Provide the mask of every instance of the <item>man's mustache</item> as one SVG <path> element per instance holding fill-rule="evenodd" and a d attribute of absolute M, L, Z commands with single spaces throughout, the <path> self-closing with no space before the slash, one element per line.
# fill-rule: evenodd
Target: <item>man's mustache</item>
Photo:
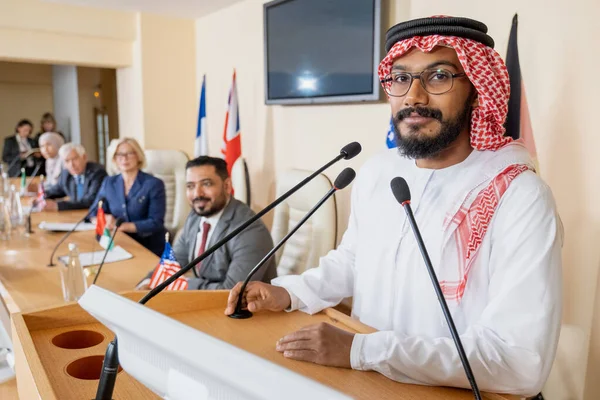
<path fill-rule="evenodd" d="M 442 112 L 438 109 L 422 107 L 408 107 L 398 112 L 395 117 L 396 122 L 399 122 L 408 117 L 412 114 L 415 113 L 422 117 L 428 118 L 432 118 L 442 122 Z"/>
<path fill-rule="evenodd" d="M 211 200 L 209 198 L 199 197 L 198 197 L 193 199 L 192 203 L 194 203 L 198 201 L 207 201 L 207 202 Z"/>

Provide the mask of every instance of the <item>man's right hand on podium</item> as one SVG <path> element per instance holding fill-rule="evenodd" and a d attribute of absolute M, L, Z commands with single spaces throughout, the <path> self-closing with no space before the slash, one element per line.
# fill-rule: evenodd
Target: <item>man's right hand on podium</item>
<path fill-rule="evenodd" d="M 252 281 L 247 284 L 242 303 L 243 308 L 253 312 L 262 310 L 275 311 L 282 311 L 289 307 L 291 303 L 291 299 L 286 289 L 258 281 Z M 239 293 L 243 283 L 239 281 L 231 290 L 229 294 L 228 303 L 225 312 L 226 316 L 232 314 L 235 310 L 238 300 Z"/>

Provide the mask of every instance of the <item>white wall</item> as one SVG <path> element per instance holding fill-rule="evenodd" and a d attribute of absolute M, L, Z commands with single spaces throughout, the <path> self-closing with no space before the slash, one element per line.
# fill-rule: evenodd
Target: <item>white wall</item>
<path fill-rule="evenodd" d="M 131 64 L 131 43 L 135 38 L 134 13 L 65 5 L 35 0 L 1 0 L 0 5 L 0 59 L 15 61 L 35 62 L 112 67 L 126 66 Z"/>
<path fill-rule="evenodd" d="M 597 132 L 597 95 L 600 91 L 600 80 L 595 79 L 593 70 L 600 62 L 596 39 L 600 34 L 600 27 L 595 20 L 600 13 L 600 3 L 593 0 L 570 2 L 555 0 L 509 0 L 498 2 L 467 0 L 384 0 L 385 15 L 383 24 L 388 27 L 407 18 L 444 14 L 472 17 L 484 21 L 495 39 L 498 52 L 504 57 L 513 13 L 518 12 L 520 17 L 519 43 L 522 69 L 529 103 L 542 177 L 549 183 L 556 198 L 566 234 L 564 249 L 564 321 L 591 333 L 600 256 L 600 209 L 596 205 L 600 192 L 600 167 L 597 154 L 600 142 Z M 347 164 L 357 168 L 372 154 L 385 146 L 385 134 L 389 118 L 389 107 L 386 103 L 373 104 L 290 106 L 265 107 L 264 102 L 262 0 L 249 0 L 197 20 L 197 86 L 203 74 L 207 74 L 207 115 L 211 153 L 218 155 L 222 134 L 224 113 L 232 68 L 237 68 L 243 153 L 247 157 L 252 181 L 254 209 L 263 208 L 271 198 L 275 172 L 287 168 L 314 169 L 333 156 L 347 141 L 358 140 L 364 147 L 363 153 L 354 161 L 339 164 L 326 173 L 332 179 Z M 593 348 L 597 349 L 589 361 L 586 399 L 600 398 L 600 382 L 596 378 L 600 370 L 600 337 Z M 338 195 L 340 233 L 345 227 L 349 209 L 347 190 Z M 574 386 L 582 388 L 584 376 L 580 373 Z M 580 391 L 574 398 L 584 398 Z"/>
<path fill-rule="evenodd" d="M 20 119 L 27 118 L 34 124 L 34 135 L 40 130 L 40 118 L 45 112 L 52 111 L 53 107 L 52 90 L 52 67 L 48 65 L 40 65 L 6 62 L 0 62 L 0 145 L 4 138 L 15 134 L 15 126 Z"/>

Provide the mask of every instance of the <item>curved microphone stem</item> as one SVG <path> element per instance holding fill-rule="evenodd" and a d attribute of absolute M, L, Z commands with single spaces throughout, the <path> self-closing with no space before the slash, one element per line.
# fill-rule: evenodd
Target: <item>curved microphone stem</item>
<path fill-rule="evenodd" d="M 8 172 L 17 162 L 18 161 L 25 161 L 21 159 L 19 155 L 12 160 L 8 166 L 7 171 Z"/>
<path fill-rule="evenodd" d="M 66 238 L 70 236 L 70 234 L 74 232 L 80 224 L 88 218 L 91 213 L 92 212 L 88 212 L 82 219 L 80 219 L 70 231 L 62 237 L 55 247 L 50 257 L 50 261 L 49 262 L 48 267 L 52 267 L 56 265 L 53 262 L 54 256 L 56 252 L 60 246 L 66 239 Z"/>
<path fill-rule="evenodd" d="M 316 176 L 346 156 L 342 153 L 329 162 L 302 181 L 261 211 L 241 225 L 214 245 L 163 282 L 146 294 L 138 303 L 144 304 L 158 294 L 178 278 L 183 275 L 200 262 L 210 255 L 225 243 L 238 234 L 286 199 L 311 180 Z"/>
<path fill-rule="evenodd" d="M 464 349 L 448 307 L 441 288 L 419 230 L 417 225 L 409 201 L 402 204 L 406 212 L 410 224 L 412 228 L 418 244 L 421 254 L 425 261 L 426 266 L 435 290 L 444 315 L 450 331 L 458 351 L 464 369 L 474 394 L 475 399 L 481 400 L 481 395 Z"/>
<path fill-rule="evenodd" d="M 298 223 L 269 253 L 254 267 L 245 280 L 240 290 L 235 311 L 229 317 L 237 319 L 243 319 L 250 318 L 253 314 L 248 310 L 242 309 L 242 304 L 243 294 L 249 281 L 259 268 L 267 262 L 275 253 L 317 210 L 320 206 L 332 196 L 337 190 L 334 186 Z"/>
<path fill-rule="evenodd" d="M 118 230 L 119 226 L 117 225 L 116 225 L 113 232 L 109 243 L 106 248 L 102 259 L 97 272 L 94 278 L 92 285 L 96 284 L 96 282 L 99 276 L 105 262 L 106 257 L 110 249 L 114 242 L 114 239 Z"/>
<path fill-rule="evenodd" d="M 29 179 L 26 183 L 25 188 L 27 188 L 31 183 L 36 176 L 40 169 L 42 165 L 42 162 L 36 162 L 36 166 Z"/>

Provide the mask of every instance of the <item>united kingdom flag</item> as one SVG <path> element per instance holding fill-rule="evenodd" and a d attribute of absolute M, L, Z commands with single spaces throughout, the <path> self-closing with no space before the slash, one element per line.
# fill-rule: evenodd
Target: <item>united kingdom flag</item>
<path fill-rule="evenodd" d="M 172 248 L 169 242 L 167 241 L 159 264 L 154 271 L 148 288 L 153 289 L 159 285 L 176 273 L 182 268 L 176 259 Z M 166 287 L 166 290 L 186 290 L 188 287 L 188 280 L 183 276 L 176 279 L 176 280 Z"/>

